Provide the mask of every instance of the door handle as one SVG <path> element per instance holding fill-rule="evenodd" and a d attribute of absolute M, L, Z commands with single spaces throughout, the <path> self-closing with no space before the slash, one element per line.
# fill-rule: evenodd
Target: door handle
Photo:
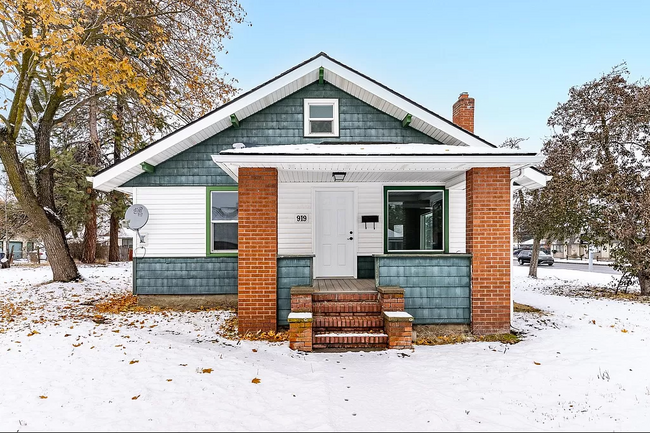
<path fill-rule="evenodd" d="M 353 240 L 353 237 L 349 237 L 348 240 Z"/>

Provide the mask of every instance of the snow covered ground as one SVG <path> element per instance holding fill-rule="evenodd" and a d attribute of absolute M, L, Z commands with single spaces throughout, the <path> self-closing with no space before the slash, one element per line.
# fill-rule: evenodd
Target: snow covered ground
<path fill-rule="evenodd" d="M 130 264 L 104 266 L 81 266 L 85 282 L 66 284 L 42 284 L 51 277 L 49 268 L 14 267 L 0 271 L 0 311 L 15 315 L 0 318 L 0 431 L 181 431 L 217 430 L 314 431 L 350 430 L 359 431 L 495 430 L 647 431 L 650 421 L 650 305 L 629 301 L 558 296 L 552 293 L 570 293 L 583 284 L 607 284 L 613 276 L 540 267 L 538 281 L 526 278 L 528 267 L 514 267 L 514 300 L 543 309 L 550 314 L 516 313 L 512 326 L 526 333 L 519 344 L 479 343 L 439 346 L 417 346 L 414 351 L 397 351 L 303 354 L 290 351 L 287 343 L 232 341 L 217 335 L 218 328 L 231 313 L 217 311 L 106 315 L 106 322 L 94 318 L 89 303 L 130 289 Z"/>

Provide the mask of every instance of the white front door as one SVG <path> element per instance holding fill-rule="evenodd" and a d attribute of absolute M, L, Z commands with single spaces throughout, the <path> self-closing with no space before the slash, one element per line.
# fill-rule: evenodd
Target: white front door
<path fill-rule="evenodd" d="M 354 253 L 355 222 L 354 209 L 354 191 L 332 191 L 316 191 L 315 220 L 315 277 L 355 277 L 354 273 L 356 257 Z"/>

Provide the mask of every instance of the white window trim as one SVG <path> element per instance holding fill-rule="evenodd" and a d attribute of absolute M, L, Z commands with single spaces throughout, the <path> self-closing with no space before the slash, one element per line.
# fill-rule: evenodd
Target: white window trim
<path fill-rule="evenodd" d="M 304 99 L 304 137 L 339 137 L 339 99 Z M 310 133 L 310 126 L 309 107 L 312 105 L 333 105 L 332 133 Z M 329 120 L 327 119 L 313 119 L 316 120 Z"/>
<path fill-rule="evenodd" d="M 239 249 L 217 250 L 214 249 L 214 224 L 229 223 L 236 223 L 238 228 L 238 220 L 213 220 L 212 215 L 212 196 L 214 192 L 221 193 L 237 193 L 238 195 L 238 190 L 211 190 L 210 193 L 210 252 L 215 254 L 224 253 L 237 253 Z"/>

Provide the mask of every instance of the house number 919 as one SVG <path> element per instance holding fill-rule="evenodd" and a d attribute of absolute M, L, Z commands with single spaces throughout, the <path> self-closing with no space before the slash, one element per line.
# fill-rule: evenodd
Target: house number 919
<path fill-rule="evenodd" d="M 294 221 L 297 223 L 308 223 L 309 221 L 308 214 L 296 214 L 295 217 Z"/>

